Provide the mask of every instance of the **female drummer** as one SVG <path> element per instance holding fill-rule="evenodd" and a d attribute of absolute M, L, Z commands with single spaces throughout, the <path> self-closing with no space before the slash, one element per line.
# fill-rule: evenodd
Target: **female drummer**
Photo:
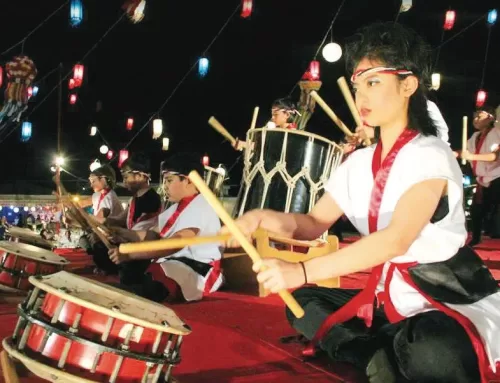
<path fill-rule="evenodd" d="M 272 118 L 271 116 L 270 124 L 268 124 L 268 128 L 296 129 L 296 125 L 294 122 L 296 116 L 300 115 L 296 108 L 295 104 L 288 98 L 281 98 L 274 101 L 272 105 L 271 112 Z M 234 146 L 235 149 L 242 151 L 246 146 L 246 142 L 236 139 Z"/>
<path fill-rule="evenodd" d="M 360 30 L 346 46 L 346 61 L 356 95 L 356 104 L 367 125 L 380 127 L 380 140 L 376 145 L 355 151 L 334 173 L 325 188 L 326 192 L 309 214 L 288 214 L 264 210 L 250 211 L 237 221 L 244 233 L 251 233 L 259 227 L 293 238 L 309 240 L 319 237 L 344 213 L 363 236 L 359 241 L 334 253 L 298 265 L 271 258 L 262 262 L 268 268 L 258 274 L 258 281 L 273 292 L 296 287 L 326 278 L 337 277 L 373 268 L 364 291 L 305 286 L 295 291 L 294 296 L 305 311 L 305 317 L 297 319 L 287 310 L 289 323 L 312 342 L 309 351 L 322 350 L 335 360 L 351 363 L 364 371 L 371 382 L 468 382 L 485 382 L 488 372 L 500 359 L 500 297 L 497 284 L 479 257 L 469 248 L 464 246 L 467 237 L 462 200 L 462 174 L 449 146 L 437 137 L 437 127 L 428 112 L 425 85 L 429 77 L 429 48 L 417 34 L 401 25 L 390 22 L 374 24 Z M 257 272 L 262 264 L 253 266 Z"/>

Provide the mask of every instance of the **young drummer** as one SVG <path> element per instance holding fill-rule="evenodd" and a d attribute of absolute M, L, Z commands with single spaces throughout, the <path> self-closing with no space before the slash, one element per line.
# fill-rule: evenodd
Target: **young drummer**
<path fill-rule="evenodd" d="M 390 22 L 371 25 L 360 30 L 346 46 L 346 60 L 356 95 L 356 104 L 367 125 L 380 127 L 380 138 L 377 144 L 354 152 L 333 174 L 326 187 L 326 192 L 309 214 L 287 214 L 265 210 L 251 211 L 239 218 L 237 223 L 245 233 L 251 233 L 259 227 L 293 238 L 309 240 L 319 237 L 344 213 L 363 236 L 360 240 L 334 253 L 297 264 L 275 259 L 263 260 L 266 270 L 258 273 L 258 280 L 272 292 L 295 287 L 326 278 L 340 276 L 372 268 L 371 275 L 364 290 L 360 291 L 305 286 L 295 291 L 294 295 L 306 313 L 300 320 L 287 311 L 290 324 L 313 343 L 307 351 L 324 350 L 333 360 L 348 362 L 365 371 L 370 382 L 486 382 L 490 370 L 496 371 L 496 364 L 500 359 L 500 296 L 498 285 L 479 257 L 465 243 L 467 235 L 462 201 L 462 174 L 450 147 L 437 136 L 437 129 L 427 110 L 425 87 L 429 78 L 429 48 L 418 35 L 400 24 Z M 261 265 L 254 265 L 257 272 Z"/>
<path fill-rule="evenodd" d="M 139 295 L 156 301 L 184 299 L 188 301 L 200 300 L 205 295 L 217 290 L 223 282 L 220 265 L 222 253 L 218 244 L 209 244 L 189 246 L 182 249 L 136 254 L 120 254 L 117 249 L 110 250 L 109 254 L 112 261 L 132 269 L 127 273 L 128 279 L 120 278 L 123 287 Z M 163 186 L 168 199 L 175 204 L 159 215 L 156 227 L 148 231 L 118 230 L 117 242 L 134 242 L 164 238 L 187 238 L 197 236 L 214 236 L 220 229 L 220 221 L 214 210 L 186 176 L 192 170 L 196 170 L 202 175 L 204 170 L 199 157 L 193 154 L 179 154 L 162 163 Z"/>

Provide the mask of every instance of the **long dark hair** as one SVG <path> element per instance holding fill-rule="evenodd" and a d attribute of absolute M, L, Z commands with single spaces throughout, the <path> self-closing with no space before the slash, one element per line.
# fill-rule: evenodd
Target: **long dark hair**
<path fill-rule="evenodd" d="M 438 129 L 430 115 L 427 108 L 427 93 L 430 83 L 431 50 L 429 45 L 413 30 L 397 23 L 391 22 L 380 22 L 361 28 L 350 38 L 346 46 L 346 69 L 351 75 L 362 59 L 366 58 L 374 61 L 378 61 L 391 68 L 410 70 L 418 79 L 419 85 L 414 94 L 410 97 L 408 114 L 409 128 L 427 136 L 431 135 L 437 136 Z M 407 75 L 397 75 L 403 80 Z"/>

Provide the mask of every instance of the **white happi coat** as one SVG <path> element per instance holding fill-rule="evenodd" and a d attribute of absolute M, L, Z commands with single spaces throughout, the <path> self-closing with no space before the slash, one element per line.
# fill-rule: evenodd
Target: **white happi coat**
<path fill-rule="evenodd" d="M 381 204 L 378 221 L 378 230 L 386 228 L 390 222 L 397 203 L 404 193 L 416 184 L 429 179 L 444 179 L 448 181 L 449 213 L 439 222 L 427 224 L 406 253 L 393 259 L 385 265 L 383 274 L 376 291 L 383 291 L 386 272 L 390 262 L 397 263 L 417 262 L 422 264 L 445 261 L 453 257 L 465 243 L 467 236 L 463 206 L 462 174 L 456 159 L 447 144 L 437 137 L 426 137 L 419 135 L 401 149 L 395 160 L 389 175 Z M 372 162 L 375 146 L 355 151 L 332 175 L 325 188 L 359 232 L 364 236 L 369 234 L 368 215 L 372 189 L 374 185 L 372 170 Z M 495 365 L 500 359 L 500 293 L 496 293 L 469 305 L 446 304 L 470 319 L 478 330 L 484 342 L 491 367 L 496 372 Z M 396 268 L 389 289 L 389 294 L 397 312 L 402 316 L 409 317 L 435 308 L 416 290 L 405 282 L 401 274 Z"/>
<path fill-rule="evenodd" d="M 492 181 L 500 177 L 500 158 L 497 158 L 496 161 L 489 162 L 483 161 L 477 161 L 475 169 L 477 182 L 483 186 L 488 187 Z M 497 122 L 493 128 L 488 133 L 479 151 L 479 154 L 489 153 L 494 151 L 500 146 L 500 123 Z M 476 144 L 477 138 L 480 132 L 476 131 L 468 141 L 467 145 L 469 153 L 476 154 Z"/>

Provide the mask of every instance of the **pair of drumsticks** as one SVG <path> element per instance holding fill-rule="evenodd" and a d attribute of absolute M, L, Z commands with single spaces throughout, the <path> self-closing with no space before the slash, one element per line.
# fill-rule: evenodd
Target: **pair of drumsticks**
<path fill-rule="evenodd" d="M 344 123 L 327 104 L 315 90 L 310 92 L 311 96 L 346 136 L 351 137 L 354 135 Z M 357 126 L 362 126 L 363 124 L 361 117 L 358 111 L 353 97 L 350 91 L 346 80 L 344 77 L 340 77 L 337 81 L 339 87 L 345 99 Z M 233 147 L 236 143 L 236 138 L 230 134 L 216 118 L 212 116 L 208 122 L 212 127 L 229 141 Z M 254 111 L 253 117 L 250 129 L 254 129 L 256 124 L 257 115 L 260 107 L 256 107 Z M 364 144 L 368 146 L 372 143 L 368 138 L 364 140 Z"/>

